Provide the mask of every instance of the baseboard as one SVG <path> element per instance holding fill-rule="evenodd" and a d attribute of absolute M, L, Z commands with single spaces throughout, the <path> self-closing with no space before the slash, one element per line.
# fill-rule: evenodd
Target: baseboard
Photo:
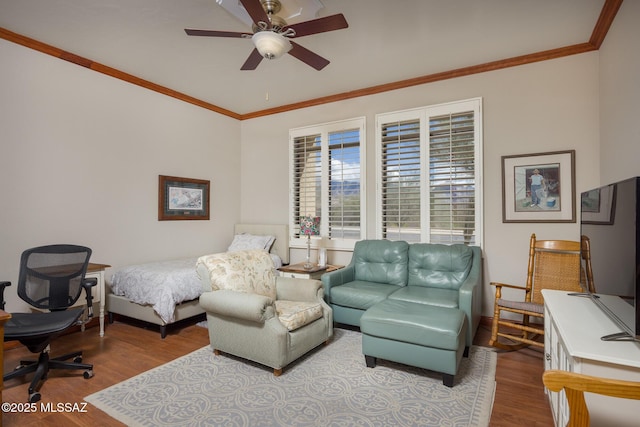
<path fill-rule="evenodd" d="M 484 326 L 491 326 L 493 321 L 493 317 L 481 316 L 480 320 L 480 324 Z"/>

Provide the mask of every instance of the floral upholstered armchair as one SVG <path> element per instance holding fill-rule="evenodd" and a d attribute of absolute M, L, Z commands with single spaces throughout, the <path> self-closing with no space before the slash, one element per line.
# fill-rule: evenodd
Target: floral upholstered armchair
<path fill-rule="evenodd" d="M 203 286 L 200 304 L 206 311 L 211 346 L 216 354 L 223 352 L 260 363 L 274 369 L 274 375 L 279 376 L 286 365 L 323 343 L 327 343 L 333 334 L 332 309 L 324 302 L 322 283 L 317 280 L 286 278 L 277 276 L 272 259 L 265 250 L 246 250 L 202 256 L 197 263 L 197 271 Z"/>

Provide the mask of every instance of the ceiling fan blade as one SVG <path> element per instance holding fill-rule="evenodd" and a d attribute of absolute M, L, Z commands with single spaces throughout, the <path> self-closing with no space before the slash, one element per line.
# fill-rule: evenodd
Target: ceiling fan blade
<path fill-rule="evenodd" d="M 241 38 L 251 38 L 252 34 L 246 33 L 225 31 L 205 30 L 189 29 L 185 29 L 186 34 L 192 36 L 222 37 Z"/>
<path fill-rule="evenodd" d="M 292 41 L 291 40 L 292 48 L 288 53 L 317 70 L 321 70 L 331 62 L 326 59 L 303 47 Z"/>
<path fill-rule="evenodd" d="M 286 26 L 285 29 L 289 28 L 293 29 L 296 33 L 294 37 L 300 37 L 325 32 L 347 28 L 348 24 L 343 14 L 338 14 L 329 16 Z"/>
<path fill-rule="evenodd" d="M 254 49 L 245 62 L 241 68 L 241 70 L 255 70 L 261 61 L 262 61 L 263 57 L 259 52 L 257 49 Z"/>
<path fill-rule="evenodd" d="M 260 1 L 261 0 L 240 0 L 240 2 L 248 13 L 254 23 L 265 22 L 268 26 L 269 29 L 271 26 L 269 18 Z"/>

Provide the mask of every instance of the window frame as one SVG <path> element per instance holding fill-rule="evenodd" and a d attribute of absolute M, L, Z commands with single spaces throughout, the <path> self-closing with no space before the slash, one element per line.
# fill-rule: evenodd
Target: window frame
<path fill-rule="evenodd" d="M 377 187 L 375 204 L 376 208 L 376 217 L 375 234 L 377 239 L 383 239 L 384 204 L 383 195 L 383 143 L 382 126 L 390 123 L 408 121 L 419 121 L 420 170 L 420 242 L 430 242 L 431 225 L 430 220 L 430 192 L 429 171 L 430 118 L 445 115 L 473 111 L 474 115 L 474 195 L 475 213 L 474 211 L 475 239 L 474 246 L 483 246 L 483 192 L 482 172 L 483 164 L 482 97 L 469 99 L 392 112 L 377 114 L 375 122 L 376 130 L 376 183 Z"/>
<path fill-rule="evenodd" d="M 321 145 L 320 151 L 321 155 L 321 195 L 320 236 L 311 236 L 311 247 L 318 248 L 320 239 L 322 239 L 322 247 L 333 250 L 352 250 L 358 240 L 366 239 L 366 140 L 366 116 L 289 129 L 289 211 L 289 243 L 291 248 L 307 248 L 307 238 L 298 236 L 299 218 L 293 218 L 296 205 L 295 182 L 295 139 L 315 135 L 320 135 Z M 329 134 L 348 130 L 357 130 L 359 134 L 360 188 L 360 228 L 359 237 L 354 239 L 329 238 L 329 224 L 323 218 L 329 218 L 330 185 L 329 180 L 330 167 L 329 160 Z"/>

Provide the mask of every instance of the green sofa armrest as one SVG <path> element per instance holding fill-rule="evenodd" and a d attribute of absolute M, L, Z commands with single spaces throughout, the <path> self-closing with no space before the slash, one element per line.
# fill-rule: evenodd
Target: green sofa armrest
<path fill-rule="evenodd" d="M 251 294 L 229 290 L 216 290 L 202 293 L 199 300 L 200 304 L 207 312 L 227 317 L 242 319 L 257 323 L 262 323 L 275 316 L 274 304 L 271 298 L 257 294 Z"/>
<path fill-rule="evenodd" d="M 483 277 L 482 270 L 482 253 L 479 247 L 472 246 L 473 254 L 473 261 L 471 269 L 466 279 L 459 289 L 459 299 L 458 304 L 460 310 L 464 311 L 469 321 L 469 327 L 467 330 L 467 344 L 471 345 L 474 336 L 480 323 L 482 298 L 482 281 Z"/>
<path fill-rule="evenodd" d="M 342 285 L 355 280 L 355 265 L 352 263 L 345 267 L 322 275 L 321 279 L 324 290 L 325 300 L 329 304 L 331 301 L 330 296 L 331 290 L 333 287 Z"/>

